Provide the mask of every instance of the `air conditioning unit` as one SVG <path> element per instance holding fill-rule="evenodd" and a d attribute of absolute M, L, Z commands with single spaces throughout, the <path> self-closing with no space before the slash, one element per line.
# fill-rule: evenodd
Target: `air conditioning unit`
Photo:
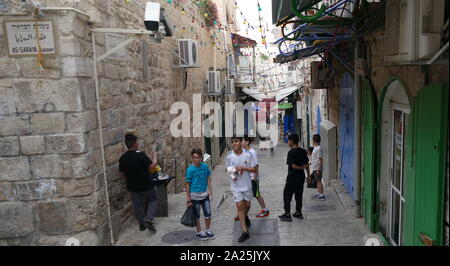
<path fill-rule="evenodd" d="M 441 34 L 444 24 L 444 20 L 445 0 L 387 0 L 386 13 L 386 38 L 384 44 L 384 58 L 385 62 L 411 62 L 419 60 L 427 60 L 432 58 L 440 49 Z"/>
<path fill-rule="evenodd" d="M 234 55 L 228 55 L 227 58 L 227 62 L 228 76 L 236 76 L 237 74 L 235 60 Z"/>
<path fill-rule="evenodd" d="M 221 92 L 220 75 L 220 71 L 209 71 L 208 74 L 208 93 L 216 94 L 220 94 Z"/>
<path fill-rule="evenodd" d="M 179 67 L 190 68 L 198 67 L 198 45 L 196 41 L 189 39 L 180 39 L 178 40 L 179 62 Z"/>
<path fill-rule="evenodd" d="M 250 56 L 240 56 L 238 57 L 239 63 L 239 65 L 242 67 L 247 68 L 251 66 L 250 63 Z"/>
<path fill-rule="evenodd" d="M 227 94 L 234 95 L 235 93 L 235 83 L 234 79 L 227 79 L 226 82 L 226 89 L 225 93 Z"/>
<path fill-rule="evenodd" d="M 311 85 L 312 89 L 327 89 L 332 88 L 332 83 L 333 79 L 331 71 L 328 68 L 326 64 L 319 61 L 315 61 L 311 62 Z"/>

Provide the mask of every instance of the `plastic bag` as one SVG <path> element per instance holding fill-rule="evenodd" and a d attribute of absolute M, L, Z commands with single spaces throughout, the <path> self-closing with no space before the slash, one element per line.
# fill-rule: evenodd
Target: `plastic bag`
<path fill-rule="evenodd" d="M 237 169 L 231 166 L 229 166 L 226 170 L 228 175 L 229 175 L 232 180 L 236 180 L 237 179 L 236 174 L 237 171 L 235 170 Z"/>
<path fill-rule="evenodd" d="M 182 224 L 189 227 L 195 227 L 196 223 L 195 220 L 194 211 L 192 206 L 189 207 L 188 206 L 180 221 L 181 223 Z"/>
<path fill-rule="evenodd" d="M 306 182 L 307 180 L 307 188 L 317 188 L 317 182 L 312 174 L 307 178 Z"/>

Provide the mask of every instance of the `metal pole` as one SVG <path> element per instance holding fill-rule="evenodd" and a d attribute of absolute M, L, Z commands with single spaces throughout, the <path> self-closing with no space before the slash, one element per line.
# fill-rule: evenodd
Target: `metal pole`
<path fill-rule="evenodd" d="M 216 71 L 216 46 L 215 44 L 211 47 L 213 47 L 213 53 L 214 51 L 213 55 L 213 59 L 214 71 Z"/>
<path fill-rule="evenodd" d="M 175 158 L 175 178 L 176 176 L 175 181 L 175 193 L 178 193 L 177 184 L 178 183 L 177 180 L 178 175 L 177 170 L 178 172 L 177 158 Z"/>
<path fill-rule="evenodd" d="M 253 79 L 255 82 L 256 84 L 256 55 L 255 46 L 253 46 Z"/>
<path fill-rule="evenodd" d="M 95 32 L 92 32 L 93 59 L 94 73 L 95 89 L 96 93 L 97 111 L 97 117 L 99 130 L 100 144 L 101 153 L 104 179 L 105 193 L 106 201 L 107 205 L 108 219 L 109 224 L 111 241 L 111 245 L 114 245 L 114 238 L 113 234 L 111 214 L 109 197 L 109 193 L 107 181 L 106 165 L 104 145 L 103 139 L 103 135 L 101 115 L 99 87 L 98 80 L 97 59 L 96 55 Z"/>

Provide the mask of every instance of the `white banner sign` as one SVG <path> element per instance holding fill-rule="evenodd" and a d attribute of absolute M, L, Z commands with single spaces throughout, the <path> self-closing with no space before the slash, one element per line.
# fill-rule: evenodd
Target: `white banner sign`
<path fill-rule="evenodd" d="M 302 119 L 302 116 L 301 103 L 302 102 L 298 101 L 296 102 L 297 114 L 297 119 Z"/>
<path fill-rule="evenodd" d="M 42 54 L 56 54 L 55 42 L 54 40 L 53 21 L 40 21 L 28 20 L 26 21 L 4 21 L 10 57 L 11 56 L 30 55 L 37 55 L 40 47 Z"/>

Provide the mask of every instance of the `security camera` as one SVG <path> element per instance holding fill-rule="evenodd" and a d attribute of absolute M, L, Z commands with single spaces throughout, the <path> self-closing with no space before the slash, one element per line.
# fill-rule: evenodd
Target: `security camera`
<path fill-rule="evenodd" d="M 144 21 L 146 29 L 150 31 L 157 31 L 159 30 L 160 16 L 161 15 L 160 10 L 161 10 L 160 3 L 154 2 L 147 2 L 146 4 L 145 13 L 145 17 Z"/>

